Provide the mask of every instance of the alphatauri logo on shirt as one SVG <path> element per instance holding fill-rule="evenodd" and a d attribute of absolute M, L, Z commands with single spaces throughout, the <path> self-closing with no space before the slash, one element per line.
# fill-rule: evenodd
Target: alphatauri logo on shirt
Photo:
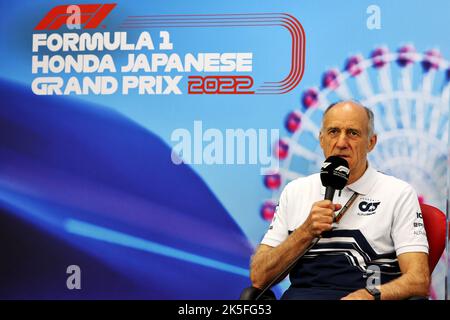
<path fill-rule="evenodd" d="M 358 208 L 359 210 L 357 214 L 361 216 L 364 216 L 371 215 L 375 214 L 377 209 L 381 202 L 380 201 L 367 198 L 362 198 L 362 201 L 358 204 Z"/>

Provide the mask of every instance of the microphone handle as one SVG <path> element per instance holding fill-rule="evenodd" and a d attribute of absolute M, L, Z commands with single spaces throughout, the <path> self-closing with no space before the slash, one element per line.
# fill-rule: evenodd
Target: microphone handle
<path fill-rule="evenodd" d="M 325 193 L 325 197 L 324 200 L 328 200 L 333 201 L 335 190 L 336 189 L 330 186 L 327 186 L 326 189 Z"/>

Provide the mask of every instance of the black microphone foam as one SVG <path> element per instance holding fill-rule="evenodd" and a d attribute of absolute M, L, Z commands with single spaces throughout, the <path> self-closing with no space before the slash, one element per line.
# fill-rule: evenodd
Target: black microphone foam
<path fill-rule="evenodd" d="M 324 162 L 321 169 L 320 174 L 321 181 L 323 186 L 326 187 L 326 193 L 325 198 L 332 201 L 334 194 L 335 190 L 342 190 L 345 186 L 349 178 L 349 174 L 350 172 L 349 168 L 348 163 L 345 159 L 337 156 L 329 156 Z"/>

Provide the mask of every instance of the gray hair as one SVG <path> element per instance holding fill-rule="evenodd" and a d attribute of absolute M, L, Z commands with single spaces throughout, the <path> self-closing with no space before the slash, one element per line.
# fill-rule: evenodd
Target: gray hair
<path fill-rule="evenodd" d="M 361 107 L 365 110 L 368 117 L 368 136 L 369 138 L 373 136 L 375 134 L 374 115 L 373 111 L 359 102 L 354 100 L 343 100 L 332 103 L 328 106 L 323 115 L 323 119 L 324 118 L 328 111 L 338 104 L 345 102 L 351 102 Z"/>

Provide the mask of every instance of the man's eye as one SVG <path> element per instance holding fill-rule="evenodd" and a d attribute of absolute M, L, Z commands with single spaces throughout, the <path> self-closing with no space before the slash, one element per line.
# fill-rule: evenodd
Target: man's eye
<path fill-rule="evenodd" d="M 350 135 L 353 136 L 357 136 L 360 134 L 356 131 L 352 131 L 354 130 L 350 131 Z"/>

